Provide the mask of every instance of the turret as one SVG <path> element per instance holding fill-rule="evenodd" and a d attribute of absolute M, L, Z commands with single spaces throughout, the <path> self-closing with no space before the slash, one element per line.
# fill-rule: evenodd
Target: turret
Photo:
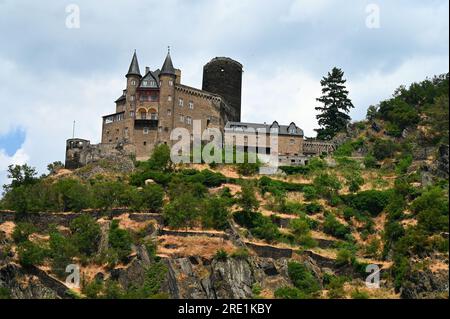
<path fill-rule="evenodd" d="M 133 55 L 131 63 L 127 75 L 126 73 L 127 83 L 127 91 L 126 98 L 130 105 L 134 106 L 135 105 L 136 97 L 136 91 L 139 85 L 142 76 L 140 72 L 139 65 L 136 53 L 136 50 Z"/>

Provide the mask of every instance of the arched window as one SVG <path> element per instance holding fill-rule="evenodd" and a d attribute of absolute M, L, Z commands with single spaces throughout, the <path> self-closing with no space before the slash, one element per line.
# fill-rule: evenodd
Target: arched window
<path fill-rule="evenodd" d="M 141 109 L 138 110 L 139 118 L 143 120 L 145 120 L 147 117 L 147 113 L 146 109 L 141 108 Z"/>

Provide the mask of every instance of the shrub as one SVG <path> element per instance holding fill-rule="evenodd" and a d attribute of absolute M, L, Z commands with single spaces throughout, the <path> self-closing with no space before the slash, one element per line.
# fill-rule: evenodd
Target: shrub
<path fill-rule="evenodd" d="M 395 169 L 397 174 L 406 174 L 408 169 L 411 165 L 413 161 L 413 159 L 412 155 L 407 155 L 407 156 L 401 159 L 396 166 L 396 168 Z"/>
<path fill-rule="evenodd" d="M 449 207 L 449 201 L 443 191 L 436 187 L 425 191 L 422 195 L 415 199 L 411 205 L 412 210 L 417 216 L 419 226 L 428 232 L 448 231 L 449 215 L 448 217 Z"/>
<path fill-rule="evenodd" d="M 369 299 L 370 297 L 368 293 L 357 289 L 351 293 L 351 298 L 354 299 Z"/>
<path fill-rule="evenodd" d="M 109 234 L 108 239 L 109 237 L 109 243 L 110 247 L 116 251 L 118 256 L 119 260 L 124 260 L 131 252 L 132 239 L 130 233 L 126 230 L 119 228 L 119 220 L 113 220 L 110 227 Z"/>
<path fill-rule="evenodd" d="M 214 257 L 216 260 L 221 261 L 226 261 L 228 258 L 228 254 L 225 250 L 221 249 L 219 249 L 216 253 Z"/>
<path fill-rule="evenodd" d="M 273 223 L 269 217 L 264 216 L 260 213 L 245 211 L 234 213 L 234 218 L 236 222 L 240 225 L 249 229 L 254 236 L 261 239 L 264 239 L 270 242 L 280 237 L 280 233 L 278 227 Z"/>
<path fill-rule="evenodd" d="M 315 214 L 320 212 L 324 209 L 323 208 L 321 204 L 317 202 L 311 202 L 313 203 L 309 203 L 304 206 L 305 211 L 309 214 Z"/>
<path fill-rule="evenodd" d="M 295 174 L 303 175 L 307 175 L 310 171 L 310 167 L 308 166 L 280 166 L 279 169 L 288 175 L 297 175 Z"/>
<path fill-rule="evenodd" d="M 280 299 L 307 299 L 310 297 L 309 296 L 298 289 L 294 287 L 283 287 L 277 289 L 274 294 L 275 298 Z"/>
<path fill-rule="evenodd" d="M 226 230 L 229 226 L 228 217 L 229 219 L 229 210 L 227 206 L 227 201 L 219 197 L 212 197 L 204 201 L 204 207 L 202 217 L 202 224 L 204 228 L 211 228 L 219 230 Z"/>
<path fill-rule="evenodd" d="M 369 155 L 366 155 L 363 162 L 366 168 L 376 168 L 377 166 L 377 159 L 371 154 L 367 154 Z"/>
<path fill-rule="evenodd" d="M 19 244 L 23 242 L 28 241 L 29 236 L 36 231 L 36 227 L 33 224 L 29 223 L 20 222 L 18 223 L 17 223 L 12 234 L 13 241 L 17 244 Z"/>
<path fill-rule="evenodd" d="M 125 204 L 126 206 L 127 198 L 123 196 L 127 194 L 127 188 L 125 184 L 121 182 L 115 181 L 96 181 L 93 186 L 93 192 L 95 195 L 95 207 L 106 210 L 115 207 Z"/>
<path fill-rule="evenodd" d="M 10 289 L 9 289 L 5 287 L 0 287 L 0 300 L 5 300 L 10 299 L 12 298 Z"/>
<path fill-rule="evenodd" d="M 97 252 L 99 241 L 100 241 L 101 233 L 100 227 L 93 218 L 86 214 L 83 214 L 73 220 L 70 224 L 70 228 L 72 235 L 73 243 L 80 253 L 90 256 Z"/>
<path fill-rule="evenodd" d="M 254 187 L 250 182 L 247 182 L 242 185 L 242 187 L 241 191 L 238 195 L 237 199 L 237 203 L 241 206 L 244 211 L 251 211 L 255 210 L 259 208 L 259 202 L 256 197 Z"/>
<path fill-rule="evenodd" d="M 63 278 L 66 273 L 66 267 L 70 264 L 77 251 L 70 238 L 63 235 L 55 229 L 50 230 L 49 249 L 49 255 L 51 258 L 51 264 L 52 270 L 59 278 Z"/>
<path fill-rule="evenodd" d="M 351 251 L 347 249 L 340 249 L 337 254 L 335 262 L 337 266 L 352 265 L 355 261 L 355 257 L 352 251 Z"/>
<path fill-rule="evenodd" d="M 320 290 L 320 286 L 318 281 L 313 275 L 310 270 L 307 269 L 305 265 L 295 262 L 288 262 L 288 273 L 291 280 L 296 288 L 307 295 L 310 296 Z"/>
<path fill-rule="evenodd" d="M 180 228 L 184 227 L 187 228 L 194 225 L 198 219 L 200 215 L 200 204 L 199 199 L 193 196 L 192 193 L 185 193 L 181 194 L 164 207 L 163 214 L 165 220 L 167 224 L 171 227 L 176 228 Z"/>
<path fill-rule="evenodd" d="M 238 248 L 238 249 L 234 251 L 231 255 L 232 258 L 241 259 L 248 259 L 250 255 L 248 250 L 244 248 Z"/>
<path fill-rule="evenodd" d="M 317 198 L 317 190 L 312 186 L 305 186 L 303 192 L 304 192 L 304 196 L 305 200 L 309 201 L 313 200 Z"/>
<path fill-rule="evenodd" d="M 323 223 L 323 231 L 328 234 L 336 237 L 342 239 L 346 239 L 348 235 L 352 234 L 351 233 L 349 227 L 339 222 L 333 214 L 329 213 L 325 218 L 325 220 Z"/>
<path fill-rule="evenodd" d="M 330 299 L 340 299 L 345 297 L 344 285 L 346 280 L 346 278 L 341 276 L 330 276 L 330 278 L 328 278 L 328 282 L 326 286 L 327 290 L 328 288 L 328 293 L 327 297 Z"/>
<path fill-rule="evenodd" d="M 159 144 L 161 145 L 156 146 L 153 151 L 150 158 L 147 163 L 149 170 L 164 171 L 170 169 L 172 164 L 170 157 L 170 149 L 168 145 L 164 144 Z"/>
<path fill-rule="evenodd" d="M 387 158 L 391 158 L 394 154 L 395 153 L 397 148 L 395 144 L 390 140 L 381 139 L 377 139 L 374 144 L 373 147 L 373 153 L 374 157 L 378 160 L 382 160 Z"/>
<path fill-rule="evenodd" d="M 342 186 L 341 184 L 335 175 L 333 175 L 326 173 L 321 173 L 315 178 L 313 183 L 315 188 L 320 195 L 325 198 L 329 199 L 340 190 Z"/>
<path fill-rule="evenodd" d="M 38 244 L 33 243 L 29 241 L 25 241 L 18 245 L 18 249 L 19 261 L 21 265 L 25 267 L 30 266 L 37 266 L 42 264 L 47 254 L 46 250 Z"/>
<path fill-rule="evenodd" d="M 87 298 L 92 299 L 98 299 L 103 289 L 103 282 L 95 279 L 90 282 L 86 284 L 83 285 L 81 291 Z"/>
<path fill-rule="evenodd" d="M 347 205 L 360 211 L 369 212 L 372 216 L 376 216 L 380 214 L 385 208 L 388 205 L 391 193 L 392 192 L 387 191 L 367 190 L 369 191 L 360 192 L 356 194 L 350 194 L 341 197 Z"/>
<path fill-rule="evenodd" d="M 148 209 L 152 212 L 158 212 L 163 208 L 164 191 L 162 187 L 158 185 L 147 185 L 142 189 L 142 193 L 143 205 L 146 209 Z"/>

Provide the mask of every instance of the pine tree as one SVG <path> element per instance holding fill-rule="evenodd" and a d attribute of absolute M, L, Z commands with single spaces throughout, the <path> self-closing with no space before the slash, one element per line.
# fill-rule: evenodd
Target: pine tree
<path fill-rule="evenodd" d="M 345 129 L 351 118 L 348 114 L 350 109 L 354 107 L 351 101 L 348 97 L 348 92 L 345 85 L 346 81 L 343 77 L 345 73 L 340 69 L 335 67 L 328 75 L 321 80 L 322 90 L 322 96 L 316 100 L 324 104 L 323 106 L 314 108 L 321 113 L 317 115 L 318 122 L 321 128 L 317 129 L 317 138 L 321 139 L 330 140 L 339 132 L 345 130 Z"/>

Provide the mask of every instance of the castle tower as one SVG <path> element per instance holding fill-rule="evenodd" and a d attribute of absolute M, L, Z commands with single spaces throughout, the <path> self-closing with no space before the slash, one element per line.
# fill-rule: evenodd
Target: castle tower
<path fill-rule="evenodd" d="M 175 88 L 177 73 L 173 65 L 172 60 L 170 54 L 170 47 L 160 72 L 159 74 L 160 86 L 160 95 L 159 126 L 163 128 L 163 130 L 159 135 L 159 139 L 166 141 L 170 140 L 170 133 L 174 127 L 175 105 Z"/>
<path fill-rule="evenodd" d="M 226 57 L 216 57 L 204 66 L 203 73 L 203 80 L 202 89 L 208 92 L 220 95 L 224 98 L 228 105 L 234 109 L 237 117 L 229 120 L 239 122 L 241 121 L 241 108 L 242 76 L 243 68 L 241 63 Z"/>
<path fill-rule="evenodd" d="M 129 108 L 128 110 L 135 112 L 136 102 L 136 92 L 140 82 L 142 76 L 140 72 L 137 56 L 135 51 L 132 58 L 128 72 L 126 75 L 127 80 L 126 95 L 126 103 Z"/>

